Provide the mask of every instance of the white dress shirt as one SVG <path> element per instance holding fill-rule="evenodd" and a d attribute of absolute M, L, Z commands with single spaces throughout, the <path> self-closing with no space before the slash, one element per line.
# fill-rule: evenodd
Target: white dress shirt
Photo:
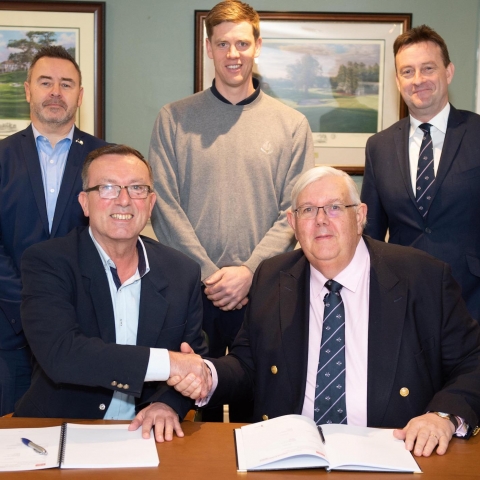
<path fill-rule="evenodd" d="M 360 239 L 353 258 L 349 265 L 333 279 L 343 286 L 340 293 L 344 303 L 345 313 L 345 350 L 347 423 L 350 425 L 367 426 L 367 388 L 368 342 L 370 266 L 370 257 L 364 240 Z M 308 360 L 307 376 L 304 405 L 301 414 L 314 419 L 314 407 L 315 389 L 322 333 L 324 306 L 323 298 L 329 292 L 325 286 L 327 278 L 311 265 Z"/>
<path fill-rule="evenodd" d="M 98 251 L 104 266 L 110 289 L 115 321 L 116 343 L 124 345 L 136 345 L 141 289 L 141 278 L 150 271 L 148 259 L 144 244 L 139 236 L 137 246 L 139 257 L 139 265 L 134 275 L 121 284 L 116 273 L 116 266 L 94 237 L 89 227 L 90 235 Z M 170 361 L 167 349 L 150 348 L 150 354 L 145 381 L 163 381 L 169 379 L 170 369 Z M 115 391 L 111 402 L 103 419 L 124 420 L 134 419 L 135 415 L 135 397 L 121 392 Z"/>
<path fill-rule="evenodd" d="M 441 112 L 440 112 L 427 123 L 431 124 L 430 132 L 432 139 L 434 158 L 434 172 L 436 177 L 445 138 L 450 110 L 450 105 L 448 102 Z M 416 191 L 417 168 L 420 149 L 424 133 L 418 126 L 423 123 L 410 115 L 409 148 L 409 152 L 410 172 L 413 192 Z"/>

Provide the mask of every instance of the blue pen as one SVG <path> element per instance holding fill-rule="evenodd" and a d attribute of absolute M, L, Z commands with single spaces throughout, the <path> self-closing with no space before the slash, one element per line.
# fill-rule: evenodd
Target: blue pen
<path fill-rule="evenodd" d="M 48 453 L 45 448 L 44 448 L 25 438 L 21 438 L 22 443 L 28 447 L 33 449 L 36 452 L 42 455 L 47 455 Z"/>

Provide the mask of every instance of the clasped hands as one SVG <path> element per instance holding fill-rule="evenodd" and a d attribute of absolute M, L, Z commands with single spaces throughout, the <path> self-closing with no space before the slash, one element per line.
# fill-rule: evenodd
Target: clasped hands
<path fill-rule="evenodd" d="M 206 397 L 211 389 L 212 385 L 212 379 L 210 371 L 203 360 L 199 355 L 195 354 L 193 350 L 186 342 L 181 344 L 180 352 L 173 352 L 169 351 L 170 363 L 170 379 L 166 382 L 184 395 L 194 399 Z M 178 415 L 172 407 L 160 402 L 154 402 L 139 412 L 129 426 L 129 430 L 137 430 L 141 425 L 143 438 L 149 438 L 151 430 L 154 426 L 155 438 L 157 442 L 172 441 L 174 431 L 179 438 L 184 436 Z"/>

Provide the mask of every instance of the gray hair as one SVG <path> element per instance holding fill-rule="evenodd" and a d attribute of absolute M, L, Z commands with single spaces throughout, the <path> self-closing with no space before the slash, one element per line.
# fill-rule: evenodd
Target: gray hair
<path fill-rule="evenodd" d="M 314 182 L 323 178 L 332 176 L 343 177 L 345 180 L 352 202 L 359 205 L 361 202 L 357 186 L 350 175 L 341 170 L 326 166 L 318 166 L 320 167 L 315 167 L 303 173 L 298 179 L 292 190 L 291 199 L 291 208 L 293 212 L 297 207 L 297 200 L 300 193 L 309 185 Z"/>

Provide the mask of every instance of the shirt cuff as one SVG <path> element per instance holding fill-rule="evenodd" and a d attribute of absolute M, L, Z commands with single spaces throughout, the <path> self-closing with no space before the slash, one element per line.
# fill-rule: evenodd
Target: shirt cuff
<path fill-rule="evenodd" d="M 468 431 L 468 426 L 463 418 L 456 416 L 455 417 L 458 423 L 458 427 L 454 433 L 455 436 L 460 437 L 464 437 L 467 435 Z"/>
<path fill-rule="evenodd" d="M 170 373 L 170 361 L 169 354 L 167 349 L 150 348 L 150 355 L 147 369 L 144 382 L 153 381 L 165 381 L 169 379 Z"/>
<path fill-rule="evenodd" d="M 218 383 L 218 375 L 216 370 L 214 366 L 211 361 L 207 360 L 204 359 L 205 364 L 208 366 L 211 372 L 212 376 L 212 387 L 206 397 L 201 399 L 197 399 L 195 403 L 196 407 L 202 407 L 206 406 L 209 402 L 217 387 Z"/>

